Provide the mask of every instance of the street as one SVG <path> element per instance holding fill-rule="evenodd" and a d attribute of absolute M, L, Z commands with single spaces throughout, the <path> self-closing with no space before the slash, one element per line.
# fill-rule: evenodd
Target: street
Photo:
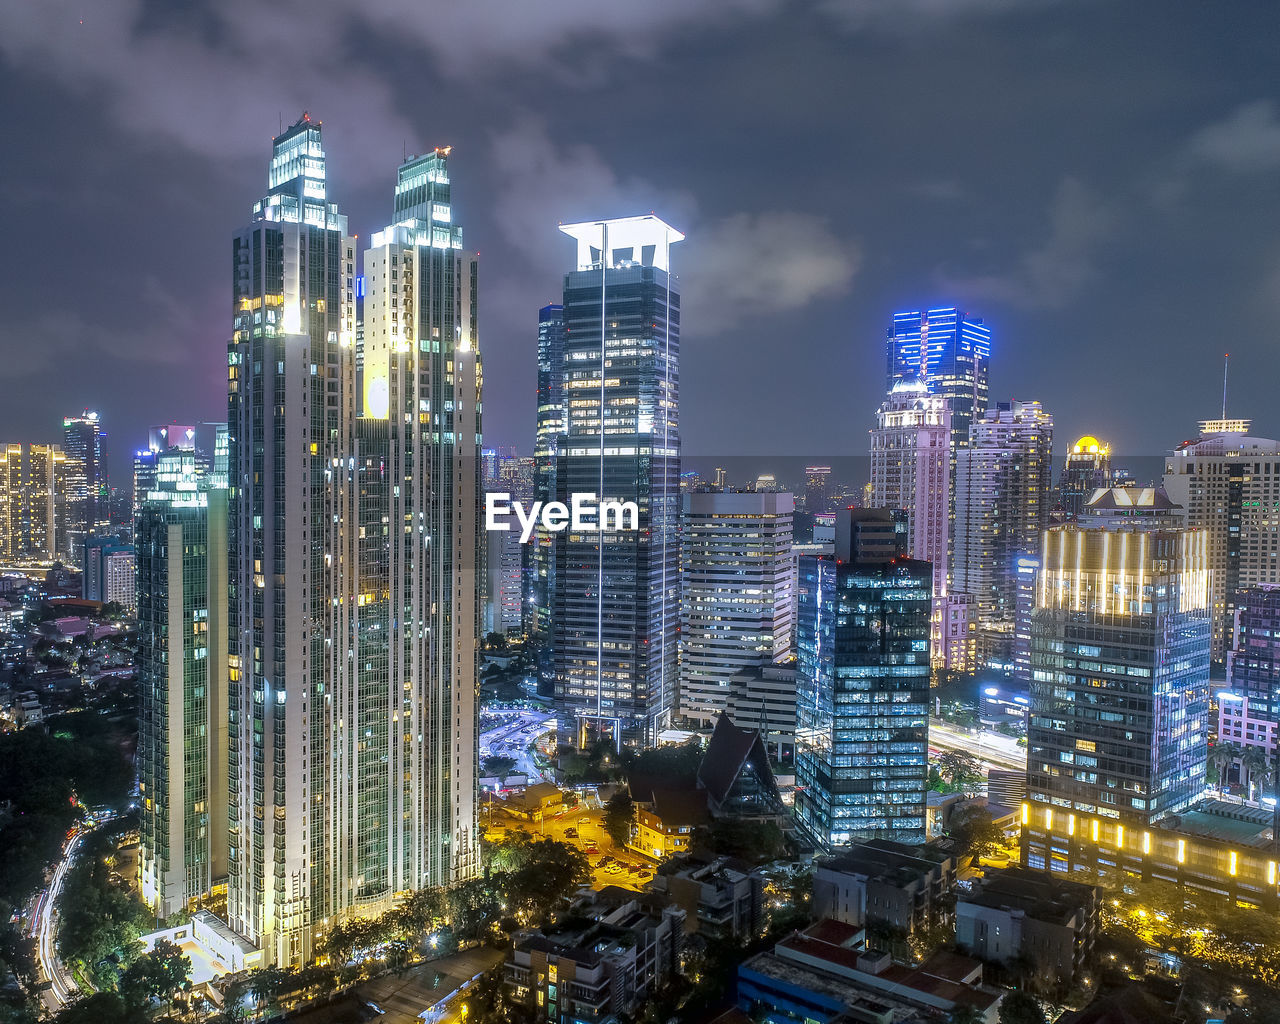
<path fill-rule="evenodd" d="M 550 713 L 520 709 L 487 709 L 481 712 L 481 727 L 479 757 L 482 765 L 486 757 L 499 756 L 512 758 L 516 763 L 512 773 L 526 774 L 531 783 L 545 780 L 530 752 L 531 745 L 546 729 L 546 724 L 554 718 Z"/>
<path fill-rule="evenodd" d="M 57 918 L 55 906 L 76 851 L 86 832 L 77 827 L 63 847 L 61 856 L 54 869 L 50 883 L 35 899 L 32 911 L 29 935 L 37 940 L 37 961 L 42 977 L 50 983 L 41 993 L 42 1002 L 50 1012 L 55 1012 L 77 994 L 78 988 L 57 957 L 54 946 Z"/>
<path fill-rule="evenodd" d="M 979 733 L 948 724 L 934 717 L 929 718 L 929 746 L 945 750 L 960 751 L 974 755 L 986 769 L 992 768 L 1024 772 L 1026 768 L 1026 748 L 1018 746 L 1015 739 L 993 731 L 985 730 Z"/>

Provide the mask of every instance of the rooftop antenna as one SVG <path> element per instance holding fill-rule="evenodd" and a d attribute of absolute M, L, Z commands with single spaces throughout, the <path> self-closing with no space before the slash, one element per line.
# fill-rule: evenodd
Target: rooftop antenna
<path fill-rule="evenodd" d="M 402 163 L 407 162 L 407 138 L 402 138 Z"/>
<path fill-rule="evenodd" d="M 278 112 L 278 134 L 283 134 L 283 123 L 282 110 Z"/>
<path fill-rule="evenodd" d="M 1229 359 L 1229 353 L 1224 353 L 1223 395 L 1222 408 L 1222 419 L 1226 421 L 1227 403 L 1227 392 Z"/>

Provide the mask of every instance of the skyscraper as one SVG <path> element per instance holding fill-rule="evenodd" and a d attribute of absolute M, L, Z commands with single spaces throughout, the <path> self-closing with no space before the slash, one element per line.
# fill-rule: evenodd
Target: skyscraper
<path fill-rule="evenodd" d="M 778 493 L 693 491 L 683 496 L 679 716 L 701 726 L 711 725 L 737 696 L 733 678 L 744 671 L 764 669 L 786 658 L 790 654 L 792 622 L 792 529 L 794 502 L 792 494 Z"/>
<path fill-rule="evenodd" d="M 1050 528 L 1043 535 L 1037 597 L 1031 625 L 1031 698 L 1028 737 L 1028 809 L 1024 817 L 1024 853 L 1030 866 L 1066 871 L 1076 859 L 1094 863 L 1100 837 L 1117 850 L 1138 839 L 1136 833 L 1165 815 L 1186 810 L 1202 797 L 1205 783 L 1209 666 L 1209 564 L 1206 532 L 1179 528 L 1172 504 L 1162 489 L 1114 488 L 1099 495 L 1078 522 Z"/>
<path fill-rule="evenodd" d="M 929 563 L 904 557 L 907 521 L 899 510 L 839 510 L 834 553 L 800 558 L 796 742 L 796 821 L 824 851 L 860 839 L 881 838 L 921 844 L 925 838 L 932 572 Z"/>
<path fill-rule="evenodd" d="M 348 792 L 358 769 L 335 744 L 361 731 L 356 657 L 357 599 L 353 569 L 356 528 L 353 278 L 356 244 L 337 205 L 328 201 L 321 127 L 306 115 L 274 140 L 266 195 L 253 206 L 251 223 L 233 241 L 234 334 L 229 349 L 229 559 L 230 817 L 228 911 L 231 927 L 263 950 L 265 963 L 289 965 L 309 960 L 317 922 L 337 916 L 382 889 L 353 863 L 352 846 L 367 844 L 373 819 L 357 821 Z"/>
<path fill-rule="evenodd" d="M 186 909 L 191 901 L 207 895 L 228 872 L 228 604 L 227 491 L 197 470 L 194 451 L 171 448 L 158 455 L 155 477 L 144 499 L 135 527 L 138 583 L 138 667 L 140 691 L 139 767 L 141 876 L 143 899 L 163 918 Z"/>
<path fill-rule="evenodd" d="M 65 562 L 73 562 L 75 533 L 71 524 L 73 504 L 70 497 L 76 472 L 58 445 L 14 443 L 0 446 L 0 558 L 17 561 L 47 562 L 59 559 Z"/>
<path fill-rule="evenodd" d="M 1065 517 L 1072 518 L 1080 514 L 1095 490 L 1110 486 L 1110 446 L 1088 434 L 1078 439 L 1067 454 L 1058 482 L 1058 499 Z"/>
<path fill-rule="evenodd" d="M 908 556 L 932 563 L 935 631 L 932 640 L 933 661 L 938 666 L 946 665 L 947 647 L 943 639 L 943 624 L 946 611 L 950 493 L 951 417 L 947 398 L 929 392 L 923 380 L 904 379 L 895 383 L 877 413 L 877 425 L 871 432 L 871 507 L 904 509 L 908 517 Z"/>
<path fill-rule="evenodd" d="M 670 282 L 670 246 L 685 237 L 653 215 L 561 226 L 578 243 L 576 268 L 564 278 L 564 421 L 555 470 L 556 499 L 567 502 L 572 493 L 595 493 L 601 500 L 637 502 L 639 530 L 557 534 L 554 545 L 553 640 L 558 711 L 581 737 L 590 727 L 620 742 L 650 743 L 673 711 L 677 683 L 676 634 L 680 611 L 679 556 L 679 295 Z"/>
<path fill-rule="evenodd" d="M 389 659 L 356 689 L 362 700 L 375 693 L 366 710 L 378 741 L 361 744 L 348 737 L 350 759 L 364 762 L 370 781 L 355 795 L 368 838 L 349 852 L 367 891 L 352 894 L 359 905 L 375 889 L 387 894 L 463 880 L 479 871 L 476 813 L 477 742 L 476 653 L 480 614 L 480 397 L 482 370 L 477 345 L 478 256 L 462 248 L 462 228 L 453 214 L 448 146 L 408 159 L 398 168 L 392 225 L 374 234 L 364 257 L 364 414 L 358 424 L 357 445 L 365 468 L 361 504 L 363 558 L 355 630 L 364 649 Z M 370 542 L 381 527 L 384 539 Z"/>
<path fill-rule="evenodd" d="M 135 520 L 148 493 L 154 486 L 156 478 L 156 468 L 161 454 L 175 448 L 194 451 L 196 431 L 194 426 L 170 424 L 150 428 L 147 448 L 135 451 L 133 467 L 133 513 Z"/>
<path fill-rule="evenodd" d="M 897 312 L 887 336 L 886 391 L 890 391 L 898 381 L 922 379 L 931 392 L 948 400 L 951 413 L 952 449 L 959 449 L 968 445 L 971 424 L 986 412 L 988 405 L 988 367 L 990 356 L 991 331 L 981 320 L 953 307 Z"/>
<path fill-rule="evenodd" d="M 811 515 L 827 512 L 832 499 L 831 466 L 812 465 L 805 468 L 805 478 L 804 511 Z"/>
<path fill-rule="evenodd" d="M 131 614 L 136 608 L 136 565 L 135 550 L 133 546 L 120 544 L 116 537 L 90 537 L 85 541 L 82 586 L 83 597 L 89 600 L 118 604 Z"/>
<path fill-rule="evenodd" d="M 1205 421 L 1199 438 L 1181 443 L 1166 459 L 1163 483 L 1172 501 L 1184 507 L 1187 525 L 1203 529 L 1208 533 L 1211 578 L 1213 659 L 1222 663 L 1230 646 L 1236 592 L 1245 587 L 1280 583 L 1280 441 L 1248 435 L 1249 420 L 1219 422 Z"/>
<path fill-rule="evenodd" d="M 1002 402 L 971 425 L 969 445 L 957 453 L 954 539 L 952 549 L 952 590 L 972 596 L 980 660 L 1010 662 L 1016 606 L 1016 558 L 1037 552 L 1041 530 L 1047 525 L 1052 475 L 1052 417 L 1036 402 Z"/>
<path fill-rule="evenodd" d="M 84 540 L 89 536 L 109 529 L 109 492 L 100 416 L 97 412 L 86 410 L 80 416 L 66 417 L 63 421 L 64 442 L 63 450 L 68 459 L 69 488 L 68 505 L 70 544 L 76 564 L 82 564 Z"/>

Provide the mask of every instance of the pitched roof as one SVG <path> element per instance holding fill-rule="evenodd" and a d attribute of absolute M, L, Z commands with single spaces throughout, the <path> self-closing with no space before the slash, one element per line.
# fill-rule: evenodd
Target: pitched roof
<path fill-rule="evenodd" d="M 713 808 L 718 808 L 727 801 L 734 785 L 748 762 L 754 767 L 761 783 L 780 806 L 781 798 L 769 764 L 768 754 L 758 732 L 735 725 L 727 713 L 721 712 L 697 773 L 698 785 L 707 792 Z"/>

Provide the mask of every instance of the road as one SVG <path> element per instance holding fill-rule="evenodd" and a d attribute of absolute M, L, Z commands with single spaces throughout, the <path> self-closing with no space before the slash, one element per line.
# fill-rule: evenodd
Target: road
<path fill-rule="evenodd" d="M 526 774 L 531 782 L 543 781 L 544 777 L 533 759 L 530 748 L 536 739 L 547 730 L 547 724 L 553 717 L 550 713 L 520 709 L 497 709 L 487 708 L 482 713 L 482 723 L 486 720 L 492 723 L 489 728 L 481 732 L 479 756 L 482 764 L 487 756 L 502 756 L 512 758 L 516 763 L 512 773 Z"/>
<path fill-rule="evenodd" d="M 961 751 L 975 755 L 985 767 L 1026 772 L 1026 748 L 1017 746 L 1015 739 L 993 731 L 984 730 L 980 733 L 951 725 L 932 717 L 929 721 L 929 741 L 931 746 L 946 750 Z"/>
<path fill-rule="evenodd" d="M 55 1012 L 78 993 L 78 987 L 57 957 L 54 944 L 57 924 L 56 904 L 67 874 L 73 862 L 76 851 L 87 832 L 77 828 L 64 845 L 61 856 L 55 867 L 49 885 L 36 897 L 32 912 L 29 935 L 37 941 L 37 962 L 42 978 L 50 983 L 41 993 L 44 1004 L 50 1012 Z"/>

